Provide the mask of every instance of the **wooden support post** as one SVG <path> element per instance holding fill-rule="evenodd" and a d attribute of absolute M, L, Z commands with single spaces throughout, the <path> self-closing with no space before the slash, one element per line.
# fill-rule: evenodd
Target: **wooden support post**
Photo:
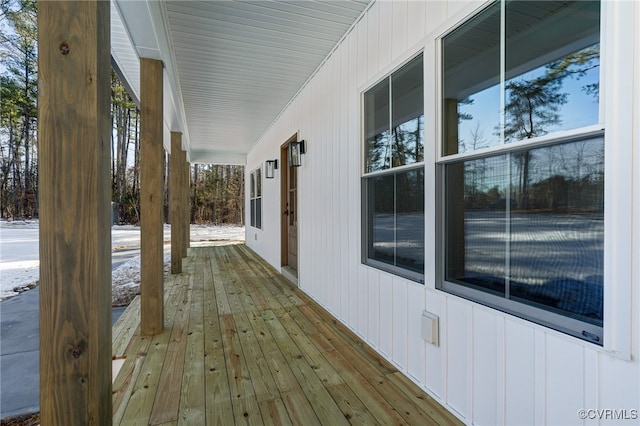
<path fill-rule="evenodd" d="M 189 163 L 186 158 L 186 151 L 183 154 L 183 165 L 184 163 L 183 171 L 185 175 L 184 181 L 185 183 L 185 188 L 183 194 L 184 198 L 185 214 L 184 221 L 183 223 L 185 227 L 185 236 L 183 248 L 183 255 L 185 258 L 188 254 L 188 249 L 190 246 L 190 233 L 191 211 L 191 199 L 190 184 L 191 174 L 190 172 L 191 168 Z"/>
<path fill-rule="evenodd" d="M 163 171 L 163 66 L 161 61 L 142 57 L 140 61 L 141 83 L 141 118 L 140 169 L 141 247 L 141 331 L 143 335 L 154 335 L 163 331 L 164 310 L 163 301 L 164 296 L 163 269 Z"/>
<path fill-rule="evenodd" d="M 182 259 L 186 256 L 184 252 L 185 241 L 184 215 L 187 208 L 184 203 L 185 177 L 184 169 L 185 165 L 183 158 L 182 143 L 182 133 L 172 131 L 171 136 L 170 177 L 170 211 L 171 233 L 171 274 L 182 274 Z"/>
<path fill-rule="evenodd" d="M 110 425 L 112 417 L 111 352 L 111 308 L 110 151 L 110 2 L 42 1 L 38 3 L 39 109 L 39 188 L 40 226 L 40 422 L 45 425 Z"/>

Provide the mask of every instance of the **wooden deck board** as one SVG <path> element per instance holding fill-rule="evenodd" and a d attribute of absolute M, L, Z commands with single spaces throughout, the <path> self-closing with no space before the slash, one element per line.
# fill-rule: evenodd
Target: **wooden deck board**
<path fill-rule="evenodd" d="M 127 358 L 115 381 L 113 397 L 114 424 L 232 425 L 411 424 L 463 424 L 363 342 L 352 332 L 292 285 L 244 245 L 236 245 L 192 248 L 184 261 L 182 274 L 169 276 L 165 283 L 165 330 L 152 338 L 139 336 L 139 304 L 132 304 L 114 327 L 113 352 Z"/>
<path fill-rule="evenodd" d="M 205 339 L 204 330 L 204 262 L 201 256 L 196 256 L 196 272 L 190 277 L 192 281 L 190 306 L 191 310 L 186 342 L 185 361 L 185 366 L 180 397 L 180 411 L 178 419 L 178 425 L 188 425 L 205 424 L 206 413 L 205 400 L 205 362 L 204 343 Z"/>
<path fill-rule="evenodd" d="M 175 316 L 170 338 L 161 375 L 159 380 L 158 389 L 149 423 L 153 425 L 160 425 L 172 421 L 177 421 L 180 401 L 180 397 L 179 388 L 174 384 L 177 382 L 182 382 L 186 348 L 185 341 L 187 337 L 190 311 L 186 306 L 190 301 L 190 292 L 186 292 L 186 294 L 182 304 Z M 184 280 L 188 280 L 188 277 L 180 277 Z"/>
<path fill-rule="evenodd" d="M 272 374 L 268 363 L 261 349 L 259 342 L 251 325 L 245 313 L 238 313 L 233 315 L 241 344 L 244 349 L 244 353 L 247 365 L 257 400 L 261 401 L 274 399 L 278 394 L 278 388 Z"/>
<path fill-rule="evenodd" d="M 293 426 L 286 408 L 281 398 L 268 400 L 259 402 L 259 405 L 262 416 L 263 424 L 271 426 Z"/>
<path fill-rule="evenodd" d="M 335 386 L 329 387 L 328 390 L 350 424 L 367 426 L 379 424 L 363 403 L 354 393 L 347 384 L 342 384 Z"/>
<path fill-rule="evenodd" d="M 140 296 L 138 294 L 132 301 L 125 311 L 117 321 L 113 328 L 112 344 L 113 350 L 111 355 L 115 358 L 122 358 L 136 331 L 139 326 L 140 300 Z"/>
<path fill-rule="evenodd" d="M 149 424 L 149 420 L 158 388 L 160 376 L 164 367 L 164 362 L 169 341 L 170 334 L 167 330 L 173 322 L 174 316 L 185 289 L 178 286 L 171 286 L 170 291 L 175 297 L 169 297 L 165 306 L 165 332 L 151 337 L 142 337 L 146 340 L 151 340 L 147 351 L 141 354 L 144 358 L 140 371 L 131 391 L 129 399 L 123 401 L 126 405 L 121 424 L 125 425 L 140 424 Z"/>

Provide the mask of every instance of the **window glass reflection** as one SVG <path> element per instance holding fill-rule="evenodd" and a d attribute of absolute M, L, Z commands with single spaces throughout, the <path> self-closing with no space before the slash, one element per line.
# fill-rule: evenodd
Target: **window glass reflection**
<path fill-rule="evenodd" d="M 366 160 L 365 167 L 366 173 L 389 168 L 391 163 L 390 131 L 389 120 L 389 81 L 386 79 L 364 94 L 365 124 L 365 156 Z"/>
<path fill-rule="evenodd" d="M 424 273 L 424 172 L 421 168 L 409 171 L 371 178 L 367 181 L 370 211 L 368 215 L 369 238 L 368 257 L 377 261 L 420 273 Z"/>
<path fill-rule="evenodd" d="M 558 1 L 530 2 L 508 1 L 505 10 L 505 111 L 504 134 L 505 143 L 541 136 L 556 131 L 574 129 L 597 123 L 598 118 L 599 64 L 599 41 L 600 3 L 592 1 Z"/>
<path fill-rule="evenodd" d="M 423 139 L 424 119 L 424 110 L 423 63 L 422 56 L 418 56 L 389 77 L 365 93 L 364 97 L 365 159 L 365 173 L 377 171 L 424 161 L 424 143 Z"/>
<path fill-rule="evenodd" d="M 443 72 L 444 76 L 443 109 L 444 114 L 443 131 L 443 155 L 456 154 L 487 146 L 500 145 L 500 139 L 495 134 L 494 127 L 500 124 L 500 3 L 496 2 L 464 25 L 445 37 L 443 41 Z"/>
<path fill-rule="evenodd" d="M 396 264 L 410 270 L 420 273 L 424 273 L 424 169 L 416 169 L 411 171 L 396 174 Z"/>
<path fill-rule="evenodd" d="M 598 120 L 599 45 L 594 45 L 575 52 L 507 81 L 505 87 L 505 114 L 504 137 L 506 142 L 517 141 L 542 136 L 555 131 L 568 130 L 595 124 Z"/>
<path fill-rule="evenodd" d="M 368 257 L 384 263 L 394 264 L 395 242 L 395 184 L 395 177 L 392 173 L 391 175 L 378 176 L 368 179 L 368 206 L 370 210 L 367 215 L 369 230 L 369 237 Z"/>
<path fill-rule="evenodd" d="M 447 208 L 448 213 L 446 227 L 446 279 L 452 281 L 463 281 L 471 286 L 503 296 L 505 291 L 507 236 L 507 217 L 506 212 L 511 201 L 507 196 L 509 179 L 506 155 L 475 160 L 448 165 L 446 174 Z"/>
<path fill-rule="evenodd" d="M 254 201 L 256 202 L 255 206 L 256 210 L 255 216 L 256 218 L 255 223 L 255 227 L 261 229 L 261 222 L 262 198 L 258 198 Z"/>
<path fill-rule="evenodd" d="M 250 206 L 251 210 L 250 215 L 250 225 L 253 227 L 255 227 L 256 223 L 256 200 L 255 198 L 250 200 Z"/>
<path fill-rule="evenodd" d="M 601 138 L 533 150 L 514 155 L 511 163 L 512 189 L 513 196 L 517 201 L 517 207 L 511 216 L 510 237 L 510 259 L 511 295 L 531 304 L 540 305 L 562 311 L 571 316 L 577 316 L 596 324 L 602 324 L 604 211 L 604 144 Z"/>
<path fill-rule="evenodd" d="M 256 169 L 255 173 L 256 179 L 256 195 L 257 197 L 261 197 L 262 193 L 261 194 L 262 186 L 261 173 L 261 169 L 259 168 L 260 169 Z"/>
<path fill-rule="evenodd" d="M 504 69 L 500 70 L 500 3 L 496 3 L 465 25 L 444 38 L 443 146 L 444 155 L 456 154 L 541 136 L 555 132 L 575 129 L 599 123 L 599 99 L 600 48 L 599 41 L 600 3 L 593 1 L 543 1 L 537 2 L 507 1 L 505 13 Z"/>
<path fill-rule="evenodd" d="M 595 138 L 458 163 L 446 166 L 447 214 L 446 233 L 446 279 L 598 325 L 602 325 L 604 224 L 604 138 Z"/>
<path fill-rule="evenodd" d="M 392 75 L 392 119 L 393 167 L 405 165 L 424 161 L 423 151 L 424 105 L 423 98 L 424 94 L 422 56 L 419 56 L 397 72 Z"/>

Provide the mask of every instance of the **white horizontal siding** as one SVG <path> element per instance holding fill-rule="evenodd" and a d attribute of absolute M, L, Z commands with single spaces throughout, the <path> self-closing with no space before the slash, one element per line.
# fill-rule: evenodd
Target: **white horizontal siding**
<path fill-rule="evenodd" d="M 280 145 L 296 131 L 308 142 L 308 151 L 299 170 L 300 287 L 324 306 L 388 360 L 469 424 L 582 424 L 576 413 L 579 408 L 637 409 L 640 399 L 640 368 L 637 360 L 640 331 L 638 313 L 640 302 L 638 267 L 633 271 L 634 288 L 632 294 L 634 343 L 631 362 L 616 357 L 589 344 L 523 320 L 442 292 L 435 289 L 435 255 L 439 249 L 434 240 L 435 209 L 432 202 L 426 202 L 425 284 L 421 285 L 361 264 L 361 193 L 360 90 L 373 84 L 408 58 L 421 43 L 425 50 L 426 200 L 434 200 L 435 127 L 437 75 L 434 60 L 436 53 L 434 38 L 454 23 L 451 19 L 466 16 L 482 2 L 423 2 L 399 0 L 372 6 L 310 83 L 264 136 L 249 155 L 249 165 L 277 156 Z M 279 173 L 278 178 L 265 183 L 263 199 L 264 233 L 270 236 L 257 242 L 248 236 L 248 244 L 275 265 L 279 267 L 279 206 Z M 425 343 L 420 336 L 420 317 L 425 309 L 440 317 L 440 346 Z M 638 249 L 640 215 L 636 215 L 633 231 L 636 265 L 640 264 Z M 640 188 L 640 153 L 634 152 L 634 183 Z M 634 201 L 636 210 L 640 212 L 640 202 L 636 194 Z M 640 101 L 636 94 L 636 116 L 640 111 Z M 635 143 L 640 144 L 639 131 L 636 125 Z M 636 23 L 640 22 L 640 12 L 636 11 Z M 639 84 L 637 75 L 634 81 L 636 92 Z"/>

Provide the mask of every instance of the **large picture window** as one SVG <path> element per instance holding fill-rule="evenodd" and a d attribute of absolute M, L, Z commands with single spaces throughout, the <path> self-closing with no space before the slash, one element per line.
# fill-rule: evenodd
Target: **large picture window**
<path fill-rule="evenodd" d="M 250 176 L 251 180 L 250 185 L 250 225 L 256 228 L 261 229 L 261 217 L 262 197 L 261 188 L 262 190 L 261 173 L 261 167 L 251 172 Z"/>
<path fill-rule="evenodd" d="M 420 55 L 373 87 L 364 94 L 364 148 L 363 203 L 363 263 L 422 282 L 424 274 L 424 119 L 423 59 Z"/>
<path fill-rule="evenodd" d="M 439 285 L 442 289 L 601 345 L 603 324 L 604 204 L 604 131 L 599 123 L 600 55 L 600 3 L 593 1 L 504 1 L 494 3 L 472 19 L 443 38 L 442 143 L 439 165 L 443 206 L 441 225 L 444 248 L 440 264 L 443 272 Z"/>

